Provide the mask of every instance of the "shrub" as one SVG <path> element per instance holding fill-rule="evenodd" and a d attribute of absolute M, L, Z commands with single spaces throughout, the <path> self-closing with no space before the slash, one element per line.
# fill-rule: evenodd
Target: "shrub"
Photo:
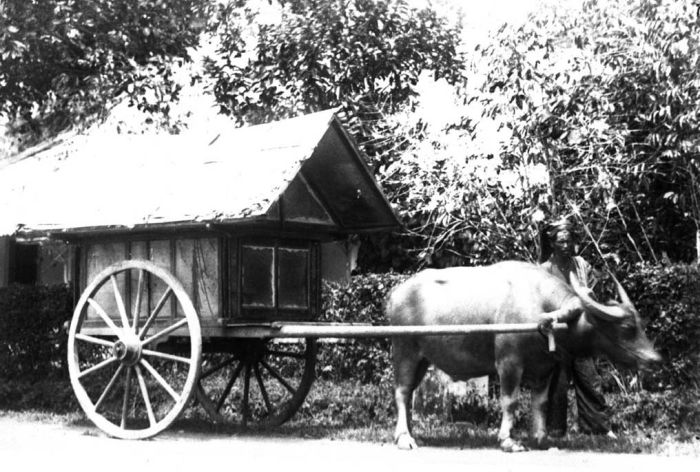
<path fill-rule="evenodd" d="M 646 329 L 656 346 L 664 357 L 664 363 L 660 369 L 647 375 L 647 388 L 660 389 L 671 387 L 700 387 L 700 266 L 677 264 L 673 265 L 656 266 L 646 265 L 637 267 L 626 279 L 625 284 L 630 296 L 643 318 L 648 321 Z"/>
<path fill-rule="evenodd" d="M 66 286 L 27 286 L 15 285 L 0 289 L 0 377 L 7 379 L 16 379 L 21 378 L 25 380 L 37 379 L 48 376 L 65 375 L 65 348 L 67 336 L 63 325 L 70 320 L 73 302 L 72 291 Z"/>
<path fill-rule="evenodd" d="M 70 382 L 66 377 L 49 378 L 28 380 L 15 378 L 10 381 L 0 381 L 0 408 L 10 410 L 40 410 L 61 413 L 77 411 L 79 407 Z"/>
<path fill-rule="evenodd" d="M 392 273 L 384 274 L 367 274 L 354 276 L 349 284 L 345 286 L 325 282 L 323 289 L 323 309 L 320 321 L 347 323 L 357 323 L 386 324 L 384 309 L 384 302 L 391 288 L 406 279 L 407 275 Z M 325 343 L 319 351 L 318 372 L 319 377 L 337 380 L 354 379 L 364 383 L 388 381 L 393 377 L 390 362 L 390 340 L 386 338 L 353 338 L 341 343 Z"/>
<path fill-rule="evenodd" d="M 700 432 L 700 392 L 696 389 L 679 389 L 656 392 L 643 391 L 620 395 L 611 395 L 607 398 L 612 414 L 611 421 L 615 430 L 628 431 L 663 431 L 676 433 L 686 431 Z"/>

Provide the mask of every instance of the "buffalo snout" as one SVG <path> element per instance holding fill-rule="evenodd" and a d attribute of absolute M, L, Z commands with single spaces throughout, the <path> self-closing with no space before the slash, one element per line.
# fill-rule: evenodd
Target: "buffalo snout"
<path fill-rule="evenodd" d="M 658 368 L 663 362 L 663 357 L 653 348 L 642 349 L 640 357 L 640 367 L 646 370 L 652 370 Z"/>

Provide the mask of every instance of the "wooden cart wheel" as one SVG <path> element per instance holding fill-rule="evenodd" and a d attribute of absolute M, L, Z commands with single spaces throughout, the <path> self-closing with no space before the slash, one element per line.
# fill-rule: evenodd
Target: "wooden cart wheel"
<path fill-rule="evenodd" d="M 125 439 L 141 439 L 154 436 L 169 426 L 187 405 L 195 386 L 201 362 L 201 330 L 196 311 L 185 290 L 173 275 L 149 261 L 128 260 L 110 266 L 96 276 L 84 291 L 75 309 L 69 330 L 68 347 L 68 364 L 71 383 L 79 403 L 91 421 L 109 435 Z M 126 306 L 125 291 L 134 300 L 132 309 Z"/>
<path fill-rule="evenodd" d="M 277 340 L 253 339 L 239 339 L 232 340 L 232 351 L 225 354 L 217 354 L 205 355 L 196 394 L 200 404 L 216 422 L 231 422 L 245 426 L 278 426 L 290 419 L 302 404 L 314 380 L 317 348 L 317 342 L 314 338 Z"/>

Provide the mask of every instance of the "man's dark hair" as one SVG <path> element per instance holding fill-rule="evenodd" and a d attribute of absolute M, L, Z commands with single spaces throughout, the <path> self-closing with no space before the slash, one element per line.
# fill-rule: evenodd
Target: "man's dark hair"
<path fill-rule="evenodd" d="M 568 231 L 575 242 L 577 239 L 577 234 L 575 226 L 567 216 L 546 224 L 540 231 L 540 256 L 538 261 L 540 264 L 548 260 L 553 251 L 552 243 L 556 238 L 557 234 L 563 231 Z"/>

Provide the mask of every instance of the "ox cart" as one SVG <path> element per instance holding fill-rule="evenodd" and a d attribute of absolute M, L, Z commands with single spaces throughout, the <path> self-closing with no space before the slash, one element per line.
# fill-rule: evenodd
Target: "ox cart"
<path fill-rule="evenodd" d="M 6 181 L 21 181 L 22 166 L 30 166 L 35 185 L 20 188 L 22 205 L 14 209 L 21 238 L 49 237 L 70 243 L 73 257 L 72 275 L 77 302 L 69 330 L 68 363 L 71 382 L 82 409 L 97 426 L 113 437 L 135 439 L 151 437 L 168 428 L 194 397 L 215 420 L 276 425 L 288 420 L 303 402 L 313 381 L 318 337 L 377 337 L 476 332 L 522 332 L 536 329 L 535 325 L 443 326 L 372 326 L 320 323 L 322 277 L 328 241 L 341 240 L 349 234 L 391 230 L 400 224 L 369 172 L 355 144 L 331 110 L 294 119 L 202 137 L 170 136 L 99 135 L 73 138 L 4 169 Z"/>

